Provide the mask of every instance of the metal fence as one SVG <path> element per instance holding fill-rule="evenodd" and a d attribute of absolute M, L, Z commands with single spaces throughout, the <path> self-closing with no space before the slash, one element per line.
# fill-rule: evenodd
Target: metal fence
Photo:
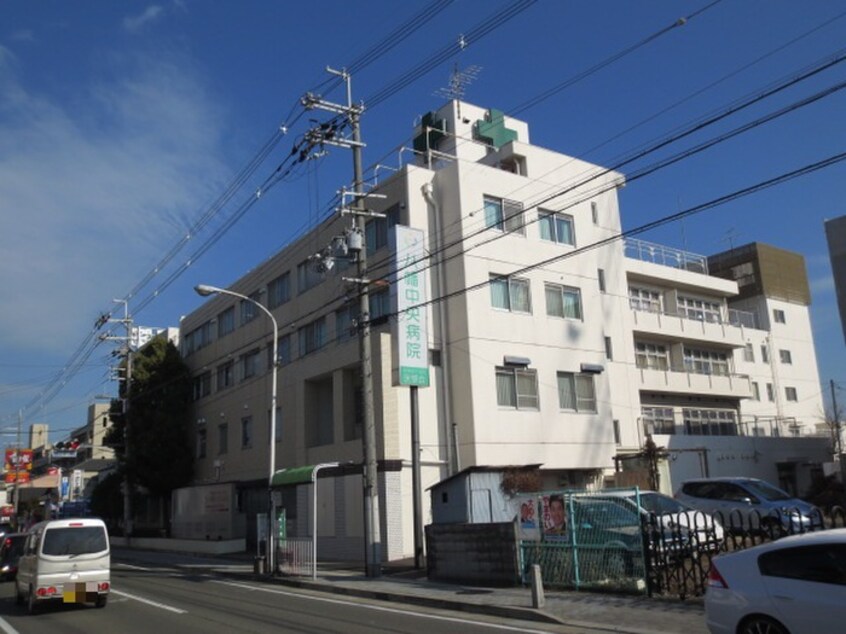
<path fill-rule="evenodd" d="M 313 553 L 312 538 L 307 537 L 303 538 L 289 538 L 279 541 L 277 551 L 277 572 L 293 575 L 312 575 L 313 569 Z"/>

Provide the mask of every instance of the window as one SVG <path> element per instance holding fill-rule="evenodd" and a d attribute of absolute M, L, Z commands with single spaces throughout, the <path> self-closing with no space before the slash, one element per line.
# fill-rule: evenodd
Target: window
<path fill-rule="evenodd" d="M 616 419 L 612 421 L 613 426 L 614 444 L 618 446 L 622 444 L 621 438 L 620 421 Z"/>
<path fill-rule="evenodd" d="M 773 309 L 773 318 L 776 323 L 785 324 L 786 322 L 786 316 L 784 311 L 779 309 Z"/>
<path fill-rule="evenodd" d="M 846 586 L 846 546 L 838 543 L 824 544 L 783 548 L 764 553 L 758 559 L 759 570 L 763 576 L 776 577 L 831 585 Z"/>
<path fill-rule="evenodd" d="M 365 242 L 368 254 L 372 254 L 380 248 L 387 246 L 388 242 L 389 230 L 399 223 L 399 204 L 395 204 L 384 212 L 385 218 L 378 218 L 368 221 L 365 228 Z"/>
<path fill-rule="evenodd" d="M 235 330 L 235 310 L 234 306 L 232 306 L 218 314 L 217 318 L 218 322 L 218 338 L 221 338 Z"/>
<path fill-rule="evenodd" d="M 241 300 L 240 305 L 240 311 L 241 325 L 248 323 L 257 317 L 261 309 L 256 306 L 254 302 L 260 302 L 261 291 L 257 291 L 248 296 L 253 301 Z"/>
<path fill-rule="evenodd" d="M 216 383 L 217 387 L 217 392 L 231 387 L 234 383 L 234 361 L 229 361 L 217 367 L 217 379 Z"/>
<path fill-rule="evenodd" d="M 193 400 L 196 401 L 211 394 L 211 372 L 207 371 L 193 378 Z"/>
<path fill-rule="evenodd" d="M 666 371 L 670 368 L 668 351 L 665 345 L 645 342 L 635 342 L 636 363 L 636 367 L 643 369 L 648 369 Z"/>
<path fill-rule="evenodd" d="M 197 432 L 197 459 L 206 458 L 207 442 L 207 429 L 198 429 Z"/>
<path fill-rule="evenodd" d="M 537 375 L 536 370 L 508 367 L 496 367 L 496 382 L 497 402 L 499 406 L 520 409 L 539 409 L 539 401 L 537 387 Z"/>
<path fill-rule="evenodd" d="M 682 413 L 686 433 L 690 435 L 712 435 L 733 436 L 738 435 L 735 411 L 731 410 L 700 409 L 684 408 Z"/>
<path fill-rule="evenodd" d="M 268 308 L 272 309 L 277 307 L 284 303 L 288 302 L 290 298 L 290 274 L 287 272 L 273 280 L 268 285 Z"/>
<path fill-rule="evenodd" d="M 761 347 L 761 354 L 762 362 L 765 363 L 769 363 L 769 356 L 768 349 L 766 345 L 767 344 L 762 344 Z"/>
<path fill-rule="evenodd" d="M 675 420 L 673 408 L 669 407 L 650 407 L 644 406 L 642 409 L 642 420 L 646 429 L 652 428 L 654 434 L 675 434 Z"/>
<path fill-rule="evenodd" d="M 531 313 L 531 302 L 529 282 L 527 279 L 503 277 L 504 276 L 491 275 L 490 280 L 491 297 L 492 307 L 507 310 L 515 312 Z"/>
<path fill-rule="evenodd" d="M 325 316 L 318 319 L 302 327 L 298 330 L 299 348 L 299 354 L 301 357 L 318 350 L 324 346 L 326 342 Z"/>
<path fill-rule="evenodd" d="M 703 300 L 689 297 L 679 296 L 677 299 L 677 304 L 679 315 L 690 319 L 712 323 L 722 323 L 722 307 L 720 303 Z"/>
<path fill-rule="evenodd" d="M 228 423 L 223 423 L 218 425 L 218 454 L 221 455 L 228 453 Z"/>
<path fill-rule="evenodd" d="M 797 391 L 795 387 L 785 387 L 785 396 L 787 401 L 794 402 L 798 402 Z"/>
<path fill-rule="evenodd" d="M 278 338 L 278 364 L 281 366 L 291 363 L 291 336 L 287 334 Z"/>
<path fill-rule="evenodd" d="M 605 336 L 604 339 L 606 359 L 609 360 L 613 360 L 613 353 L 612 340 L 610 336 Z"/>
<path fill-rule="evenodd" d="M 594 225 L 598 225 L 598 205 L 595 201 L 591 201 L 591 209 L 592 221 Z"/>
<path fill-rule="evenodd" d="M 605 270 L 600 268 L 601 269 L 597 269 L 597 276 L 598 286 L 601 293 L 605 293 L 606 291 Z"/>
<path fill-rule="evenodd" d="M 792 364 L 792 358 L 790 350 L 780 350 L 779 353 L 780 360 L 782 364 Z"/>
<path fill-rule="evenodd" d="M 751 383 L 752 395 L 752 400 L 756 401 L 760 401 L 760 394 L 759 385 L 756 381 Z"/>
<path fill-rule="evenodd" d="M 557 377 L 560 409 L 581 412 L 597 413 L 597 408 L 593 374 L 558 372 Z"/>
<path fill-rule="evenodd" d="M 255 376 L 258 372 L 259 366 L 259 349 L 255 349 L 241 356 L 242 380 L 245 380 Z"/>
<path fill-rule="evenodd" d="M 311 288 L 319 284 L 323 279 L 322 275 L 316 271 L 311 261 L 307 259 L 297 265 L 297 293 L 302 294 Z"/>
<path fill-rule="evenodd" d="M 493 197 L 485 196 L 484 201 L 485 224 L 486 228 L 496 229 L 495 230 L 515 233 L 524 234 L 525 230 L 522 214 L 523 214 L 523 208 L 522 203 Z"/>
<path fill-rule="evenodd" d="M 335 312 L 336 340 L 338 343 L 352 339 L 355 336 L 357 331 L 356 327 L 358 319 L 359 312 L 357 303 L 350 303 Z"/>
<path fill-rule="evenodd" d="M 729 367 L 726 353 L 710 350 L 692 349 L 685 347 L 684 352 L 684 361 L 685 369 L 689 372 L 700 374 L 721 375 L 725 376 L 729 374 Z"/>
<path fill-rule="evenodd" d="M 573 216 L 539 209 L 538 214 L 540 230 L 540 236 L 542 240 L 575 246 L 574 229 Z"/>
<path fill-rule="evenodd" d="M 773 384 L 769 383 L 766 384 L 766 389 L 768 400 L 768 401 L 772 402 L 775 400 L 774 397 L 774 393 Z"/>
<path fill-rule="evenodd" d="M 252 437 L 253 433 L 252 422 L 252 416 L 248 416 L 241 419 L 241 449 L 247 449 L 252 447 Z"/>
<path fill-rule="evenodd" d="M 745 346 L 743 356 L 744 354 L 744 361 L 749 362 L 754 362 L 754 347 L 752 343 L 747 343 Z"/>
<path fill-rule="evenodd" d="M 662 296 L 660 292 L 648 289 L 634 287 L 630 287 L 629 291 L 630 307 L 634 310 L 659 313 L 662 312 Z"/>
<path fill-rule="evenodd" d="M 185 338 L 184 347 L 184 354 L 186 356 L 210 344 L 211 342 L 212 325 L 209 320 L 199 327 L 190 332 Z"/>
<path fill-rule="evenodd" d="M 388 289 L 369 293 L 368 297 L 369 303 L 370 320 L 372 321 L 386 316 L 391 312 L 390 300 L 390 295 Z"/>
<path fill-rule="evenodd" d="M 579 288 L 568 287 L 555 284 L 545 284 L 546 310 L 548 316 L 559 317 L 570 319 L 582 320 L 582 310 L 580 292 Z"/>

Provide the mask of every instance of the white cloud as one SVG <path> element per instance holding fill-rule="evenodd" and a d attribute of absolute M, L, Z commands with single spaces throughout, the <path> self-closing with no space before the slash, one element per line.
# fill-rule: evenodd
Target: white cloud
<path fill-rule="evenodd" d="M 63 95 L 53 99 L 35 93 L 23 86 L 7 61 L 7 50 L 0 48 L 0 93 L 7 97 L 0 105 L 0 213 L 0 286 L 4 291 L 6 309 L 0 312 L 0 348 L 27 346 L 42 350 L 73 347 L 112 297 L 121 297 L 175 241 L 174 219 L 192 215 L 218 190 L 223 172 L 220 143 L 221 114 L 195 73 L 181 63 L 137 58 L 122 62 L 114 75 L 117 79 L 79 88 L 85 99 Z"/>
<path fill-rule="evenodd" d="M 829 274 L 823 276 L 812 278 L 809 285 L 811 290 L 814 295 L 819 294 L 824 294 L 829 293 L 834 294 L 835 290 L 835 287 L 833 275 Z"/>
<path fill-rule="evenodd" d="M 33 31 L 28 29 L 22 29 L 12 33 L 10 37 L 11 37 L 12 41 L 21 42 L 35 42 L 35 37 Z"/>
<path fill-rule="evenodd" d="M 123 21 L 123 26 L 127 31 L 134 32 L 139 30 L 148 24 L 160 18 L 163 13 L 163 8 L 158 5 L 150 5 L 141 14 L 134 16 L 127 16 Z"/>

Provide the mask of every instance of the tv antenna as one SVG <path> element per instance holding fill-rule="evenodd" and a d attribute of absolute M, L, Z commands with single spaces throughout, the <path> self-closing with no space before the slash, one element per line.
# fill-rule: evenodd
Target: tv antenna
<path fill-rule="evenodd" d="M 476 79 L 482 70 L 482 67 L 477 65 L 471 65 L 462 70 L 456 61 L 450 77 L 449 82 L 447 87 L 439 88 L 434 94 L 436 96 L 450 100 L 460 100 L 464 97 L 466 88 Z"/>

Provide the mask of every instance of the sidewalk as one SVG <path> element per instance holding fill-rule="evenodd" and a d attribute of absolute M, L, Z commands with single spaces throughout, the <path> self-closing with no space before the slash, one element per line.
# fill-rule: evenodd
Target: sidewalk
<path fill-rule="evenodd" d="M 353 569 L 345 564 L 320 564 L 317 578 L 255 575 L 253 571 L 253 556 L 247 554 L 222 557 L 197 556 L 139 550 L 117 547 L 112 549 L 115 560 L 209 572 L 325 592 L 416 605 L 424 607 L 479 613 L 507 618 L 560 624 L 578 628 L 586 632 L 615 632 L 633 634 L 707 634 L 702 602 L 654 599 L 633 596 L 546 590 L 544 608 L 532 609 L 531 589 L 520 587 L 498 588 L 479 587 L 429 581 L 424 572 L 402 565 L 386 566 L 381 577 L 375 579 L 366 577 L 361 569 Z"/>

